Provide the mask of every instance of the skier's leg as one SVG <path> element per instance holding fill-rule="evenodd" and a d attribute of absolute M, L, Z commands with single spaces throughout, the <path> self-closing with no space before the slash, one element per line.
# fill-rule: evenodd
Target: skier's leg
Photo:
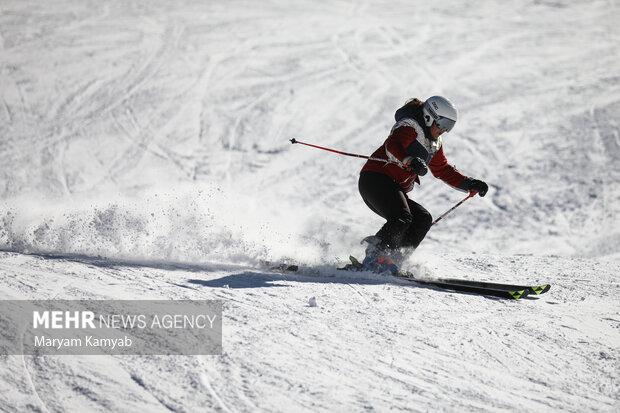
<path fill-rule="evenodd" d="M 412 218 L 412 222 L 403 236 L 401 246 L 416 249 L 426 235 L 431 226 L 432 220 L 431 214 L 421 205 L 412 200 L 408 199 L 408 204 Z"/>
<path fill-rule="evenodd" d="M 412 218 L 407 198 L 399 186 L 390 178 L 383 174 L 372 172 L 361 172 L 359 182 L 359 191 L 364 201 L 370 209 L 387 220 L 383 227 L 377 232 L 376 236 L 381 239 L 381 243 L 380 247 L 384 248 L 395 249 L 399 248 L 402 239 L 405 233 L 411 224 Z"/>

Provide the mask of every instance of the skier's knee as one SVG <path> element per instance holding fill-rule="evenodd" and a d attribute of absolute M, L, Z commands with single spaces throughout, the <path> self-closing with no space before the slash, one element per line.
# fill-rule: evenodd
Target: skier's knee
<path fill-rule="evenodd" d="M 398 216 L 394 218 L 395 221 L 399 223 L 399 225 L 403 227 L 405 229 L 409 228 L 413 221 L 413 217 L 409 211 L 402 211 Z"/>
<path fill-rule="evenodd" d="M 432 224 L 433 219 L 430 213 L 426 211 L 425 213 L 420 216 L 419 221 L 419 227 L 425 231 L 423 232 L 427 232 L 430 228 Z"/>

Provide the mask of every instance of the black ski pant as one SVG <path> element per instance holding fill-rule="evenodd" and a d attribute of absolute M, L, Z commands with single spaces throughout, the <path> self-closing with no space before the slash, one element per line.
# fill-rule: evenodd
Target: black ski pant
<path fill-rule="evenodd" d="M 430 228 L 432 221 L 432 216 L 423 206 L 409 199 L 397 183 L 388 176 L 381 173 L 365 171 L 361 172 L 358 184 L 360 194 L 368 207 L 373 211 L 387 220 L 383 227 L 376 234 L 382 241 L 380 246 L 384 248 L 393 249 L 404 247 L 417 248 Z"/>

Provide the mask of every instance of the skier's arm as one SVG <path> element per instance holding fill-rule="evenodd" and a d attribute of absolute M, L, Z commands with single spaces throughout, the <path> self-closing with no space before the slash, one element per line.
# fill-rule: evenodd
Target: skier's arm
<path fill-rule="evenodd" d="M 385 143 L 385 149 L 388 157 L 402 162 L 407 156 L 406 148 L 418 137 L 413 127 L 407 126 L 400 126 L 392 131 L 391 135 L 388 138 Z"/>
<path fill-rule="evenodd" d="M 465 192 L 468 191 L 476 191 L 481 196 L 485 196 L 488 190 L 488 185 L 483 181 L 464 176 L 453 166 L 449 164 L 445 155 L 442 147 L 432 158 L 429 164 L 432 174 L 454 188 Z"/>
<path fill-rule="evenodd" d="M 467 177 L 462 174 L 453 166 L 449 164 L 442 147 L 441 147 L 438 152 L 434 155 L 429 163 L 429 167 L 432 173 L 436 178 L 440 179 L 449 185 L 460 190 L 465 191 L 462 185 L 466 180 Z"/>

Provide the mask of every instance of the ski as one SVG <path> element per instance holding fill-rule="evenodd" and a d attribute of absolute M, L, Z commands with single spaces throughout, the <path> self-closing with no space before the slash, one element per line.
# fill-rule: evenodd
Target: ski
<path fill-rule="evenodd" d="M 261 265 L 269 269 L 269 270 L 281 272 L 296 272 L 299 270 L 299 266 L 294 264 L 280 263 L 275 264 L 268 261 L 261 261 Z"/>
<path fill-rule="evenodd" d="M 423 286 L 468 293 L 486 296 L 490 296 L 507 299 L 519 299 L 524 298 L 531 294 L 536 295 L 546 292 L 550 289 L 550 285 L 546 284 L 529 286 L 523 285 L 517 285 L 447 278 L 427 280 L 416 278 L 412 273 L 406 272 L 401 272 L 392 276 Z M 294 264 L 282 263 L 276 264 L 268 262 L 261 263 L 273 271 L 289 273 L 291 272 L 295 273 L 299 271 L 299 266 Z M 350 263 L 342 267 L 337 269 L 341 271 L 364 271 L 362 264 L 355 257 L 350 256 Z"/>
<path fill-rule="evenodd" d="M 465 280 L 459 279 L 445 278 L 441 278 L 437 280 L 437 281 L 463 285 L 476 286 L 484 288 L 491 288 L 505 290 L 527 290 L 529 294 L 534 295 L 538 295 L 543 294 L 549 291 L 551 287 L 551 284 L 529 285 L 518 285 L 497 283 L 480 281 Z"/>
<path fill-rule="evenodd" d="M 416 278 L 414 275 L 408 272 L 401 272 L 393 276 L 413 282 L 419 285 L 429 286 L 437 288 L 463 292 L 467 292 L 480 295 L 511 299 L 519 299 L 528 296 L 530 292 L 528 287 L 514 286 L 503 284 L 486 283 L 473 281 L 468 283 L 467 280 L 445 279 L 425 280 Z M 340 270 L 347 270 L 362 271 L 362 264 L 354 256 L 349 256 L 351 263 Z"/>
<path fill-rule="evenodd" d="M 508 299 L 520 299 L 528 296 L 529 294 L 528 289 L 499 289 L 454 283 L 450 283 L 437 280 L 422 280 L 405 276 L 396 276 L 402 278 L 420 285 L 428 286 L 461 292 L 466 292 L 486 296 L 490 296 Z"/>

